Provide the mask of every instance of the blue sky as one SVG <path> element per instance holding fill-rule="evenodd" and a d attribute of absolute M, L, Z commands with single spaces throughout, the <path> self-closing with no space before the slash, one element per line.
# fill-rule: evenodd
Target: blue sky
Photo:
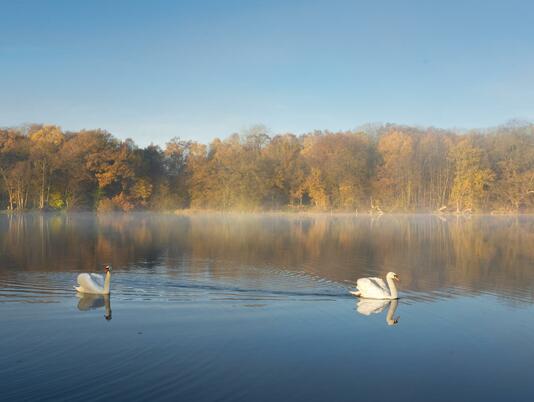
<path fill-rule="evenodd" d="M 163 144 L 173 136 L 207 141 L 263 123 L 272 133 L 287 132 L 301 133 L 313 129 L 350 129 L 369 122 L 381 122 L 463 128 L 493 126 L 512 118 L 534 119 L 534 1 L 312 1 L 106 1 L 0 0 L 0 127 L 30 122 L 55 123 L 66 129 L 103 128 L 122 138 L 130 137 L 143 146 L 151 142 Z"/>

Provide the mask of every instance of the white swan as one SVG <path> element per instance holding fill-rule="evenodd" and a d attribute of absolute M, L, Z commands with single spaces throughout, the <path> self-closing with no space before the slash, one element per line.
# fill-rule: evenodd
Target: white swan
<path fill-rule="evenodd" d="M 398 299 L 398 295 L 396 286 L 393 280 L 399 280 L 398 275 L 393 272 L 389 272 L 386 276 L 387 286 L 381 278 L 373 277 L 357 279 L 357 290 L 349 292 L 358 297 L 373 299 L 388 299 L 386 300 Z"/>
<path fill-rule="evenodd" d="M 110 294 L 111 269 L 112 270 L 111 266 L 107 265 L 106 264 L 105 269 L 106 274 L 104 279 L 102 275 L 92 273 L 90 274 L 85 273 L 79 274 L 77 278 L 78 286 L 74 287 L 77 291 L 81 293 L 100 294 Z"/>

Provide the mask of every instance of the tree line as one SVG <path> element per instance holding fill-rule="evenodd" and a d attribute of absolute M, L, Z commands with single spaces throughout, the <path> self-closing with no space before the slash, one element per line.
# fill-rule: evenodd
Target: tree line
<path fill-rule="evenodd" d="M 120 140 L 104 130 L 63 131 L 54 125 L 33 125 L 0 129 L 0 209 L 11 211 L 37 210 L 96 210 L 100 211 L 169 210 L 182 208 L 236 210 L 306 209 L 375 212 L 434 211 L 466 212 L 473 211 L 525 212 L 534 210 L 534 124 L 511 123 L 493 129 L 462 132 L 432 128 L 421 128 L 388 124 L 364 127 L 358 130 L 338 132 L 316 131 L 298 136 L 290 133 L 269 136 L 263 127 L 254 127 L 241 134 L 233 134 L 223 140 L 217 138 L 208 144 L 174 138 L 163 147 L 152 145 L 142 148 L 129 139 Z"/>

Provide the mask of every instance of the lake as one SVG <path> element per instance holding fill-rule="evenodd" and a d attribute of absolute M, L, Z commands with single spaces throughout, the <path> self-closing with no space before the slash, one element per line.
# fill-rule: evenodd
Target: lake
<path fill-rule="evenodd" d="M 453 401 L 530 401 L 534 392 L 532 373 L 534 357 L 534 217 L 396 215 L 376 217 L 351 215 L 203 214 L 184 216 L 169 214 L 142 214 L 100 215 L 80 213 L 0 215 L 0 400 L 5 401 L 100 401 L 165 400 L 204 401 Z M 400 275 L 400 301 L 392 303 L 361 301 L 348 294 L 360 276 L 384 276 L 390 270 Z M 111 297 L 80 296 L 73 289 L 79 272 L 101 272 L 104 264 L 113 264 Z"/>

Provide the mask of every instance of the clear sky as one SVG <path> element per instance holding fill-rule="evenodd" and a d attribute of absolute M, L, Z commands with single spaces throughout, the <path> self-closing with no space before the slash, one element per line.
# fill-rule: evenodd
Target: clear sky
<path fill-rule="evenodd" d="M 122 138 L 130 137 L 143 146 L 151 142 L 162 144 L 173 136 L 206 141 L 264 123 L 273 133 L 290 131 L 298 134 L 313 129 L 350 129 L 371 121 L 461 128 L 492 126 L 513 118 L 534 119 L 534 1 L 430 1 L 288 1 L 155 1 L 0 0 L 0 127 L 30 122 L 55 123 L 66 129 L 103 128 Z"/>

